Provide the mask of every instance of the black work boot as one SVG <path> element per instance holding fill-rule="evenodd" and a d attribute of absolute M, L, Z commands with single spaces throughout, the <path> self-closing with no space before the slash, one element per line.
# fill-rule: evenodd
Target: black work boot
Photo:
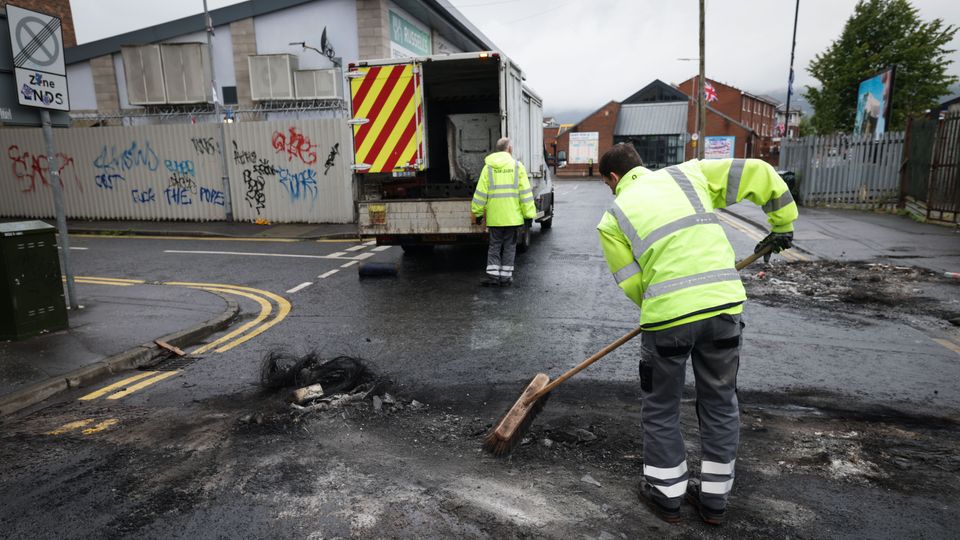
<path fill-rule="evenodd" d="M 502 287 L 508 287 L 512 286 L 513 282 L 513 278 L 501 278 L 499 282 L 499 286 Z"/>
<path fill-rule="evenodd" d="M 492 276 L 488 274 L 481 280 L 480 285 L 484 287 L 500 287 L 500 281 L 499 277 Z"/>
<path fill-rule="evenodd" d="M 650 490 L 652 489 L 645 479 L 641 479 L 637 493 L 640 500 L 652 513 L 665 522 L 672 524 L 676 524 L 680 522 L 681 516 L 679 505 L 675 508 L 667 507 L 650 495 Z"/>
<path fill-rule="evenodd" d="M 690 482 L 687 487 L 686 496 L 688 502 L 696 508 L 701 518 L 704 523 L 715 526 L 723 525 L 725 515 L 725 509 L 713 509 L 703 504 L 700 499 L 700 485 Z"/>

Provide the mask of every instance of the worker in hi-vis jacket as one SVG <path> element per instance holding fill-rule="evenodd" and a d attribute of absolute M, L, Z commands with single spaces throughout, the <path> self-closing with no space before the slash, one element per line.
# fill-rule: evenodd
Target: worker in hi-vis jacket
<path fill-rule="evenodd" d="M 735 254 L 714 210 L 746 200 L 763 207 L 773 231 L 756 246 L 757 251 L 771 245 L 774 253 L 791 247 L 798 210 L 786 184 L 769 164 L 757 159 L 694 160 L 655 171 L 646 169 L 632 144 L 616 144 L 601 157 L 598 170 L 616 198 L 598 225 L 600 242 L 609 268 L 621 290 L 641 309 L 640 320 L 642 330 L 640 370 L 643 440 L 643 479 L 640 492 L 644 503 L 664 521 L 678 522 L 682 497 L 696 507 L 702 519 L 709 524 L 721 524 L 733 483 L 740 428 L 736 386 L 742 330 L 741 314 L 747 296 L 735 265 Z M 699 485 L 688 481 L 686 450 L 680 428 L 680 407 L 687 361 L 692 356 L 702 453 Z"/>

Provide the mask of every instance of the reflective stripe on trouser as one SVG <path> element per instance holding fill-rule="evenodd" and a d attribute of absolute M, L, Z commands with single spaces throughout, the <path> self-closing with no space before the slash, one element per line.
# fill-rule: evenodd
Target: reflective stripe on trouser
<path fill-rule="evenodd" d="M 648 484 L 652 485 L 651 496 L 670 508 L 677 506 L 686 486 L 687 475 L 685 466 L 686 452 L 680 425 L 680 405 L 684 384 L 686 359 L 691 356 L 696 381 L 697 411 L 703 458 L 701 500 L 708 508 L 724 509 L 733 481 L 740 427 L 736 387 L 741 329 L 740 316 L 725 314 L 659 331 L 646 332 L 641 336 L 642 354 L 640 365 L 644 466 L 644 474 Z M 682 475 L 677 468 L 682 465 L 684 470 Z"/>
<path fill-rule="evenodd" d="M 507 227 L 488 227 L 489 243 L 488 251 L 487 270 L 488 276 L 502 280 L 511 280 L 513 273 L 518 235 L 521 226 L 509 226 Z"/>

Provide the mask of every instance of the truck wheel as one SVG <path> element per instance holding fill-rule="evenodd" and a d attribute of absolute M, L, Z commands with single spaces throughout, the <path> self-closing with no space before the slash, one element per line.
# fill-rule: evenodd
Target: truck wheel
<path fill-rule="evenodd" d="M 531 241 L 531 229 L 527 227 L 523 226 L 521 229 L 520 234 L 517 245 L 517 253 L 523 253 L 527 251 L 530 245 Z"/>
<path fill-rule="evenodd" d="M 541 230 L 547 230 L 552 227 L 553 213 L 553 205 L 551 202 L 549 217 L 540 221 Z"/>

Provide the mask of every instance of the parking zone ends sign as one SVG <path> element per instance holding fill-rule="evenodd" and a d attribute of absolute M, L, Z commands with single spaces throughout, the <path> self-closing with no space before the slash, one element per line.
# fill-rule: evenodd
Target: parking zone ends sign
<path fill-rule="evenodd" d="M 21 105 L 66 111 L 70 110 L 64 56 L 61 22 L 59 18 L 7 4 L 7 13 L 15 72 L 18 100 Z"/>

